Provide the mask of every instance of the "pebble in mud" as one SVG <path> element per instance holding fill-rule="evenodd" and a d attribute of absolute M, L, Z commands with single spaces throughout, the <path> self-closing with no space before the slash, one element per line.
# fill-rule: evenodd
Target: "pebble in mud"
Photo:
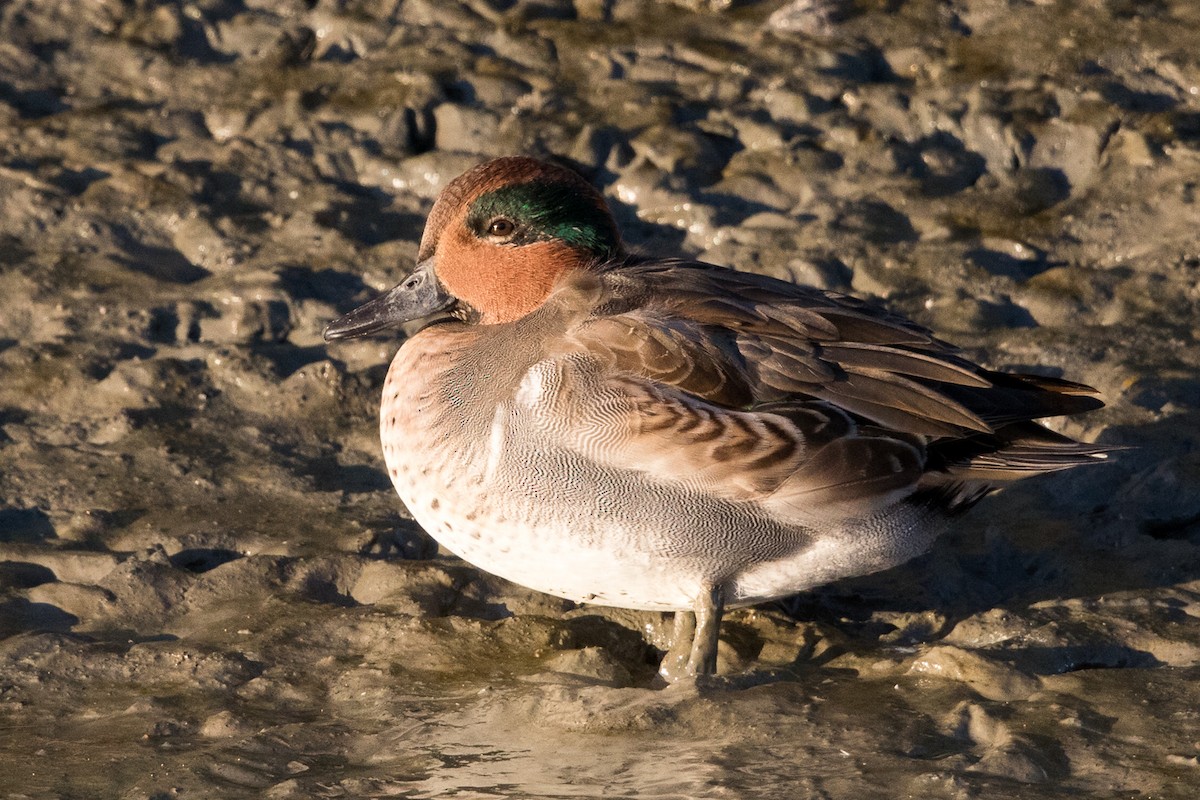
<path fill-rule="evenodd" d="M 1195 3 L 846 3 L 814 0 L 730 3 L 569 2 L 134 4 L 25 0 L 0 9 L 0 684 L 0 758 L 0 784 L 16 796 L 88 796 L 590 794 L 772 797 L 1169 795 L 1195 783 L 1200 615 L 1198 278 L 1196 240 L 1200 68 L 1192 44 L 1200 19 Z M 788 606 L 734 613 L 722 653 L 734 676 L 714 684 L 657 691 L 648 686 L 670 622 L 659 615 L 578 608 L 491 579 L 428 547 L 388 546 L 398 521 L 375 437 L 376 398 L 395 340 L 368 341 L 330 355 L 318 341 L 323 323 L 407 272 L 431 201 L 452 176 L 501 151 L 572 157 L 605 190 L 631 242 L 878 297 L 995 366 L 1068 375 L 1101 388 L 1110 407 L 1081 434 L 1136 446 L 1103 469 L 1020 487 L 985 502 L 920 563 L 808 594 Z"/>

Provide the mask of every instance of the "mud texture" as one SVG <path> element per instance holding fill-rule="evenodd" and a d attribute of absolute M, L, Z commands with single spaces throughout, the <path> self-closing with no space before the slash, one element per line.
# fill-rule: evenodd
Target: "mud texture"
<path fill-rule="evenodd" d="M 1200 777 L 1200 5 L 1190 0 L 772 0 L 575 0 L 197 0 L 13 0 L 0 6 L 0 788 L 3 798 L 649 797 L 862 798 L 1194 798 Z M 1062 375 L 1100 387 L 1109 408 L 1062 425 L 1071 436 L 1133 446 L 1109 464 L 1029 482 L 987 499 L 928 555 L 904 567 L 729 615 L 717 680 L 658 689 L 651 679 L 670 624 L 662 615 L 572 605 L 504 583 L 439 552 L 399 508 L 381 466 L 374 413 L 385 367 L 400 336 L 324 346 L 321 325 L 406 274 L 432 197 L 451 177 L 487 156 L 517 153 L 570 158 L 604 189 L 631 243 L 883 299 L 991 366 Z"/>

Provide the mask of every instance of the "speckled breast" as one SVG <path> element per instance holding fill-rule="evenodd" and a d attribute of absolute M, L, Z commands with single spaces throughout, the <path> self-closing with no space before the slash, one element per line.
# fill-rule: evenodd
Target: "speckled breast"
<path fill-rule="evenodd" d="M 452 389 L 448 377 L 456 367 L 456 348 L 446 346 L 455 339 L 428 331 L 410 339 L 393 360 L 384 384 L 380 420 L 381 441 L 389 476 L 401 499 L 425 529 L 442 543 L 459 553 L 458 540 L 472 541 L 483 535 L 478 517 L 482 503 L 482 470 L 478 466 L 482 429 Z"/>

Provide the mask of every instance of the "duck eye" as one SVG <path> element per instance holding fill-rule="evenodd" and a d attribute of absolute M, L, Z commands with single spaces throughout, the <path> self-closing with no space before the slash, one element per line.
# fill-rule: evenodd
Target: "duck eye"
<path fill-rule="evenodd" d="M 513 234 L 516 228 L 515 224 L 510 220 L 503 217 L 492 220 L 487 229 L 487 235 L 494 237 L 507 237 Z"/>

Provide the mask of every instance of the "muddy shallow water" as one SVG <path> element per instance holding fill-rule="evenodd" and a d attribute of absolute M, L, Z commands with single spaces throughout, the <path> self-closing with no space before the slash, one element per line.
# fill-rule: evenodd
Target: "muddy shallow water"
<path fill-rule="evenodd" d="M 8 798 L 325 797 L 1118 797 L 1191 798 L 1200 784 L 1200 87 L 1200 7 L 1189 0 L 749 2 L 319 0 L 169 3 L 14 0 L 0 8 L 0 788 Z M 1110 406 L 1060 425 L 1069 435 L 1133 447 L 1108 464 L 1024 483 L 986 500 L 925 556 L 904 567 L 729 615 L 719 678 L 660 690 L 652 679 L 670 625 L 663 615 L 574 605 L 503 583 L 439 551 L 404 514 L 383 473 L 375 422 L 377 395 L 399 335 L 325 347 L 322 324 L 406 274 L 432 197 L 452 176 L 488 156 L 513 153 L 569 158 L 604 190 L 631 243 L 883 299 L 991 366 L 1061 375 L 1099 387 Z"/>

